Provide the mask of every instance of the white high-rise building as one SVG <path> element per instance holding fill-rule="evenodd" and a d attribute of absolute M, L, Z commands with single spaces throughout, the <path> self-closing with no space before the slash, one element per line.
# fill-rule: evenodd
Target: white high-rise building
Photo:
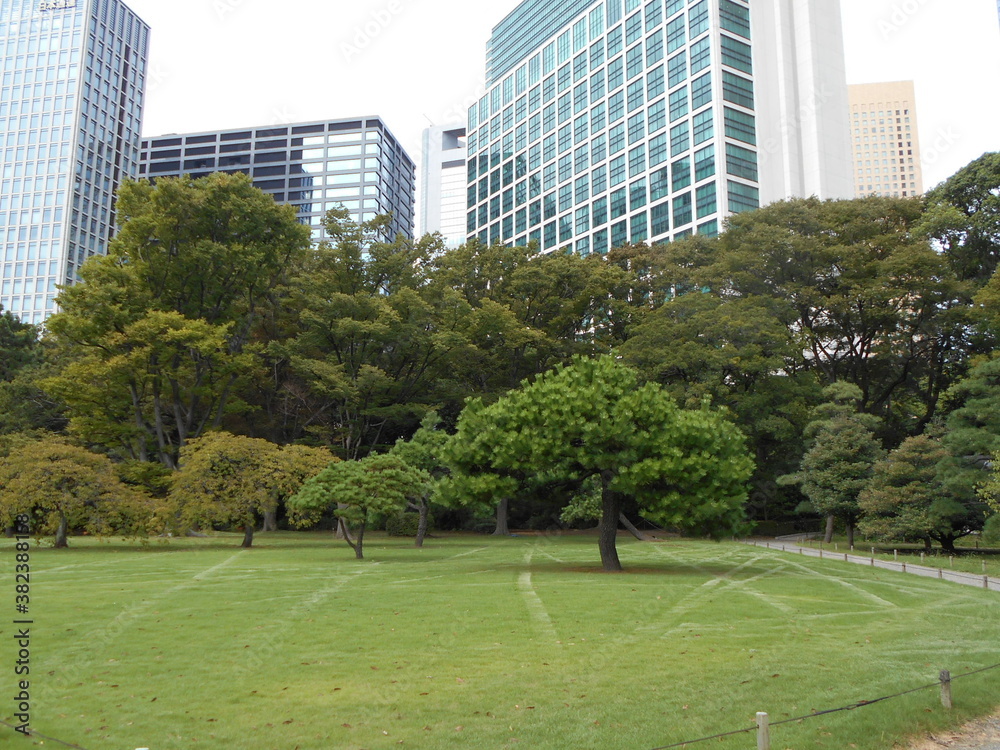
<path fill-rule="evenodd" d="M 26 322 L 39 323 L 55 311 L 56 286 L 77 282 L 79 268 L 89 256 L 105 252 L 115 229 L 115 193 L 123 179 L 137 177 L 149 27 L 120 0 L 0 0 L 0 304 Z"/>
<path fill-rule="evenodd" d="M 465 125 L 455 124 L 447 126 L 437 126 L 425 129 L 423 134 L 419 199 L 419 235 L 441 232 L 447 247 L 454 248 L 466 240 L 466 166 L 467 154 Z"/>
<path fill-rule="evenodd" d="M 525 0 L 496 26 L 487 49 L 487 94 L 469 111 L 466 235 L 488 243 L 539 244 L 543 251 L 570 248 L 579 253 L 602 252 L 628 242 L 664 242 L 694 233 L 716 235 L 726 217 L 780 198 L 814 195 L 830 199 L 852 195 L 850 146 L 838 0 L 746 0 Z"/>
<path fill-rule="evenodd" d="M 839 0 L 764 0 L 751 6 L 756 93 L 761 199 L 762 204 L 791 197 L 817 196 L 826 199 L 854 198 L 854 192 L 848 99 L 841 14 Z"/>

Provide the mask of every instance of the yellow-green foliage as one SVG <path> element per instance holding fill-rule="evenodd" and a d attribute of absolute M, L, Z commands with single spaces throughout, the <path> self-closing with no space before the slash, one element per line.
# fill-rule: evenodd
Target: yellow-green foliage
<path fill-rule="evenodd" d="M 63 520 L 70 529 L 79 528 L 95 534 L 139 532 L 148 528 L 155 516 L 154 502 L 146 494 L 121 482 L 111 460 L 55 436 L 21 445 L 0 461 L 0 525 L 11 526 L 16 515 L 26 514 L 32 517 L 32 532 L 38 535 L 56 532 Z"/>

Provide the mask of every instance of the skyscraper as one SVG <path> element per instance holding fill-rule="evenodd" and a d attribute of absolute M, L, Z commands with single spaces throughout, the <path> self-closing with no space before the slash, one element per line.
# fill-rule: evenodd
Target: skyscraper
<path fill-rule="evenodd" d="M 751 9 L 761 195 L 762 204 L 793 197 L 817 196 L 824 199 L 854 198 L 853 188 L 844 43 L 839 0 L 754 0 Z"/>
<path fill-rule="evenodd" d="M 359 222 L 373 218 L 377 214 L 392 213 L 394 219 L 384 239 L 391 240 L 398 233 L 413 237 L 415 170 L 414 163 L 379 117 L 360 117 L 342 119 L 160 136 L 143 140 L 141 175 L 154 180 L 159 177 L 204 176 L 213 172 L 242 173 L 249 175 L 256 187 L 272 195 L 276 201 L 295 205 L 301 222 L 310 226 L 315 240 L 324 239 L 323 219 L 329 209 L 340 206 L 349 209 L 352 219 Z"/>
<path fill-rule="evenodd" d="M 466 129 L 462 124 L 447 126 L 437 126 L 425 129 L 423 136 L 419 200 L 420 234 L 441 232 L 447 247 L 456 247 L 465 241 L 466 156 Z"/>
<path fill-rule="evenodd" d="M 850 102 L 851 134 L 853 146 L 855 185 L 858 196 L 875 194 L 885 196 L 910 197 L 923 194 L 922 173 L 917 122 L 914 85 L 911 80 L 853 85 L 849 86 Z"/>
<path fill-rule="evenodd" d="M 758 207 L 765 200 L 816 193 L 823 197 L 842 197 L 851 192 L 842 45 L 820 50 L 817 45 L 840 36 L 837 0 L 755 0 L 752 7 L 744 0 L 525 0 L 496 26 L 487 49 L 487 94 L 469 111 L 466 233 L 483 241 L 524 244 L 535 239 L 544 251 L 569 247 L 582 254 L 600 252 L 627 242 L 666 241 L 693 233 L 716 234 L 726 216 Z M 827 85 L 828 99 L 841 105 L 804 110 L 811 86 Z M 820 23 L 837 23 L 837 31 L 817 32 L 804 43 L 795 34 Z M 832 61 L 835 69 L 827 76 L 819 68 Z M 824 179 L 807 180 L 818 170 Z"/>
<path fill-rule="evenodd" d="M 0 303 L 27 322 L 40 323 L 55 310 L 56 285 L 76 282 L 80 265 L 93 254 L 104 253 L 115 229 L 115 192 L 123 179 L 137 175 L 149 27 L 119 0 L 0 0 L 0 193 Z"/>

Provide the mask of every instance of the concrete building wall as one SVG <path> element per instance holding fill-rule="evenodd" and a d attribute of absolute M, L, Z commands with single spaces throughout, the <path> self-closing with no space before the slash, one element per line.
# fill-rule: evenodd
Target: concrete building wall
<path fill-rule="evenodd" d="M 420 177 L 418 235 L 441 232 L 448 247 L 456 247 L 465 241 L 466 166 L 467 153 L 466 128 L 461 123 L 424 129 L 422 143 L 422 153 Z"/>
<path fill-rule="evenodd" d="M 854 198 L 843 35 L 839 0 L 755 0 L 751 8 L 754 43 L 753 50 L 757 86 L 759 142 L 762 204 L 793 197 L 817 196 L 824 199 Z"/>

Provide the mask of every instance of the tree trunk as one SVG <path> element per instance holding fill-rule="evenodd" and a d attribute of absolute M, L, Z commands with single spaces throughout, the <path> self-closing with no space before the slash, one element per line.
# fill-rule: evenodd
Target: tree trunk
<path fill-rule="evenodd" d="M 270 532 L 277 531 L 277 524 L 276 520 L 277 516 L 277 509 L 264 511 L 264 518 L 262 528 L 262 532 Z"/>
<path fill-rule="evenodd" d="M 363 540 L 366 526 L 366 522 L 362 520 L 357 532 L 355 544 L 353 545 L 357 559 L 359 560 L 363 559 Z"/>
<path fill-rule="evenodd" d="M 241 545 L 242 548 L 251 548 L 252 546 L 254 531 L 254 525 L 252 522 L 245 524 L 244 530 L 245 534 L 244 539 Z"/>
<path fill-rule="evenodd" d="M 602 472 L 602 515 L 598 526 L 599 534 L 599 547 L 603 570 L 607 572 L 622 572 L 622 567 L 617 553 L 616 542 L 618 524 L 621 514 L 622 499 L 620 494 L 609 489 L 608 485 L 614 477 L 613 471 Z"/>
<path fill-rule="evenodd" d="M 418 508 L 419 517 L 417 534 L 414 545 L 418 548 L 422 548 L 424 540 L 426 536 L 428 528 L 429 504 L 426 499 L 422 499 Z"/>
<path fill-rule="evenodd" d="M 848 548 L 854 548 L 855 531 L 855 527 L 853 522 L 848 522 L 846 525 Z"/>
<path fill-rule="evenodd" d="M 619 519 L 622 525 L 637 539 L 645 542 L 654 541 L 654 538 L 637 529 L 627 518 L 624 513 L 620 513 Z"/>
<path fill-rule="evenodd" d="M 824 539 L 824 543 L 828 544 L 832 542 L 833 537 L 835 520 L 834 516 L 828 515 L 826 522 L 826 529 Z"/>
<path fill-rule="evenodd" d="M 68 543 L 67 538 L 68 522 L 64 512 L 60 510 L 60 519 L 55 538 L 55 548 L 68 548 Z"/>
<path fill-rule="evenodd" d="M 343 518 L 338 518 L 335 530 L 335 538 L 339 540 L 345 540 L 353 549 L 354 543 L 347 525 Z"/>
<path fill-rule="evenodd" d="M 508 521 L 509 505 L 510 499 L 504 496 L 498 504 L 496 515 L 496 527 L 492 535 L 497 536 L 510 536 Z"/>
<path fill-rule="evenodd" d="M 956 537 L 948 535 L 940 535 L 938 538 L 944 552 L 951 554 L 958 554 L 955 545 Z"/>
<path fill-rule="evenodd" d="M 13 526 L 9 526 L 4 529 L 4 534 L 6 538 L 13 538 L 15 535 L 15 531 Z"/>

